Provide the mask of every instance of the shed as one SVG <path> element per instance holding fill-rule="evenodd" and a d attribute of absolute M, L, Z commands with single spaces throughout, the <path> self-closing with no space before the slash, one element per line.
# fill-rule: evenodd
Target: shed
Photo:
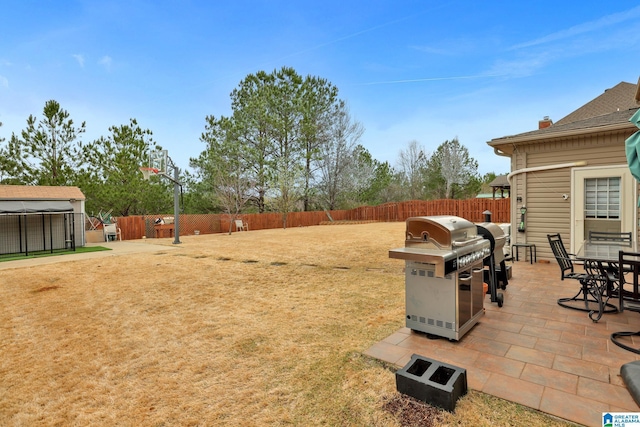
<path fill-rule="evenodd" d="M 62 186 L 34 186 L 0 185 L 0 255 L 24 253 L 26 255 L 36 252 L 74 249 L 79 246 L 84 246 L 84 207 L 85 197 L 78 187 Z"/>
<path fill-rule="evenodd" d="M 511 158 L 511 172 L 507 177 L 511 187 L 511 213 L 513 234 L 511 243 L 534 243 L 538 249 L 538 258 L 554 259 L 545 235 L 552 233 L 562 233 L 574 254 L 590 230 L 617 231 L 633 231 L 635 241 L 638 234 L 638 184 L 629 172 L 625 152 L 625 140 L 638 130 L 629 120 L 638 109 L 638 85 L 621 82 L 555 123 L 547 117 L 539 121 L 537 130 L 493 139 L 488 142 L 496 154 Z M 515 226 L 522 222 L 522 227 Z"/>

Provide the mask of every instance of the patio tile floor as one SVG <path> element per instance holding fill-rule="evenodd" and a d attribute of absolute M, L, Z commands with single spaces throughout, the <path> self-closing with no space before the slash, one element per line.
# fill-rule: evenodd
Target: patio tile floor
<path fill-rule="evenodd" d="M 531 264 L 520 260 L 512 264 L 512 277 L 506 290 L 500 290 L 504 297 L 503 308 L 492 302 L 487 294 L 484 305 L 486 315 L 459 341 L 451 341 L 445 338 L 431 339 L 422 333 L 403 328 L 369 348 L 364 354 L 403 367 L 414 353 L 467 369 L 468 387 L 545 412 L 570 421 L 589 426 L 601 426 L 603 412 L 640 412 L 640 408 L 628 392 L 619 374 L 622 364 L 635 360 L 640 360 L 640 356 L 617 347 L 610 340 L 610 334 L 615 331 L 640 329 L 640 312 L 605 313 L 598 323 L 591 322 L 586 312 L 562 308 L 556 302 L 558 298 L 575 295 L 580 285 L 576 280 L 561 281 L 559 267 L 555 262 Z"/>

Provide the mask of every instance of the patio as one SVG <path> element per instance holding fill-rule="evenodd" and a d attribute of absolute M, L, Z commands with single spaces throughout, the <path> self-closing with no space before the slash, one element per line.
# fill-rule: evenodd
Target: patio
<path fill-rule="evenodd" d="M 443 339 L 428 339 L 426 335 L 403 328 L 370 347 L 365 353 L 370 356 L 403 367 L 414 353 L 467 369 L 468 387 L 548 413 L 561 418 L 589 426 L 602 425 L 602 412 L 640 412 L 639 408 L 627 390 L 620 376 L 620 367 L 625 363 L 639 359 L 637 355 L 615 346 L 608 337 L 615 331 L 640 329 L 640 313 L 634 312 L 604 314 L 598 323 L 591 322 L 586 312 L 563 308 L 556 304 L 557 298 L 571 296 L 577 292 L 579 284 L 576 280 L 560 281 L 560 271 L 556 262 L 531 264 L 522 260 L 513 264 L 513 276 L 504 292 L 504 305 L 500 308 L 486 296 L 485 301 L 485 315 L 458 343 Z"/>

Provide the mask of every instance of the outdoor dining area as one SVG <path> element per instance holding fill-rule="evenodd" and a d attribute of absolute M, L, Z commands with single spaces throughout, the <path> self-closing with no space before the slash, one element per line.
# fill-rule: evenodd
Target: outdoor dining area
<path fill-rule="evenodd" d="M 547 236 L 556 261 L 512 261 L 512 276 L 503 292 L 502 306 L 494 303 L 487 293 L 484 300 L 484 314 L 470 330 L 458 340 L 437 337 L 405 327 L 367 349 L 366 354 L 402 368 L 416 354 L 466 369 L 468 387 L 583 425 L 602 425 L 603 414 L 610 412 L 640 412 L 640 406 L 636 403 L 640 390 L 640 301 L 638 289 L 640 270 L 640 255 L 630 233 L 593 233 L 589 235 L 576 254 L 568 253 L 559 234 Z"/>

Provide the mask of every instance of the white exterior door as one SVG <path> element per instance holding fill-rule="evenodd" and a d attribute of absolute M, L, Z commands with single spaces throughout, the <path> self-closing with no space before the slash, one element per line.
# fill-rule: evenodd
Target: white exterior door
<path fill-rule="evenodd" d="M 636 182 L 632 176 L 627 164 L 617 166 L 576 168 L 572 169 L 571 226 L 571 250 L 574 254 L 588 235 L 588 230 L 613 231 L 633 231 L 633 239 L 636 239 L 637 194 L 635 190 Z"/>

